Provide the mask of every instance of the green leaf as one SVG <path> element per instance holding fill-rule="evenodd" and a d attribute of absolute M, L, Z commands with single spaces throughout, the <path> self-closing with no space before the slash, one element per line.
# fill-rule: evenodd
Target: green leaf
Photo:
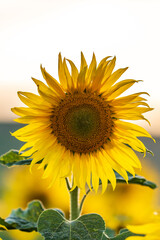
<path fill-rule="evenodd" d="M 13 149 L 4 154 L 0 156 L 0 164 L 6 165 L 6 166 L 10 167 L 16 165 L 30 165 L 32 160 L 32 158 L 23 156 L 20 154 L 18 150 L 15 150 Z M 41 163 L 42 161 L 41 159 L 37 164 Z"/>
<path fill-rule="evenodd" d="M 124 240 L 128 237 L 133 236 L 139 236 L 144 237 L 145 235 L 140 234 L 136 234 L 131 232 L 127 229 L 122 229 L 118 235 L 112 238 L 112 237 L 108 239 L 113 240 Z"/>
<path fill-rule="evenodd" d="M 114 237 L 116 235 L 115 230 L 114 230 L 110 228 L 106 228 L 105 231 L 105 232 L 108 236 L 109 237 Z"/>
<path fill-rule="evenodd" d="M 142 176 L 136 175 L 135 174 L 135 178 L 132 174 L 128 173 L 128 183 L 131 184 L 138 184 L 140 185 L 149 187 L 153 189 L 157 188 L 157 185 L 154 183 L 150 181 L 146 180 L 146 178 Z M 123 177 L 118 174 L 117 172 L 116 174 L 116 178 L 118 183 L 122 183 L 126 182 L 123 178 Z"/>
<path fill-rule="evenodd" d="M 46 240 L 83 240 L 81 239 L 90 240 L 102 240 L 102 236 L 103 232 L 105 229 L 105 223 L 101 216 L 97 214 L 91 214 L 83 215 L 76 219 L 72 221 L 69 221 L 64 218 L 60 213 L 54 210 L 50 209 L 45 211 L 40 215 L 38 222 L 38 230 L 45 239 Z"/>
<path fill-rule="evenodd" d="M 13 150 L 13 149 L 4 154 L 0 156 L 0 164 L 1 164 L 5 165 L 9 167 L 15 165 L 29 165 L 31 163 L 32 159 L 20 155 L 18 150 Z"/>
<path fill-rule="evenodd" d="M 111 239 L 104 231 L 103 233 L 102 240 L 110 240 Z"/>
<path fill-rule="evenodd" d="M 9 217 L 4 220 L 5 219 L 0 219 L 0 224 L 5 226 L 8 229 L 18 229 L 22 231 L 26 231 L 28 232 L 33 231 L 37 231 L 37 223 L 39 216 L 44 210 L 44 209 L 40 201 L 35 200 L 31 202 L 30 202 L 25 210 L 23 210 L 20 208 L 17 209 L 12 211 Z M 4 230 L 3 228 L 2 230 Z"/>
<path fill-rule="evenodd" d="M 10 225 L 6 223 L 4 219 L 0 218 L 0 230 L 5 230 L 5 228 L 3 228 L 3 226 L 7 228 L 8 229 L 10 229 Z"/>
<path fill-rule="evenodd" d="M 136 175 L 135 176 L 135 177 L 129 173 L 128 174 L 128 183 L 131 184 L 136 184 L 149 187 L 152 189 L 158 188 L 157 187 L 157 185 L 153 182 L 146 180 L 146 178 L 142 176 Z M 125 179 L 120 175 L 116 172 L 115 171 L 116 178 L 116 182 L 119 183 L 126 183 Z M 100 179 L 99 185 L 103 184 L 102 183 Z"/>
<path fill-rule="evenodd" d="M 103 235 L 102 240 L 105 240 L 110 239 L 116 235 L 115 230 L 114 230 L 110 228 L 106 228 L 104 232 L 103 231 Z"/>
<path fill-rule="evenodd" d="M 154 153 L 150 150 L 146 148 L 147 153 L 150 153 L 153 157 L 154 155 Z"/>

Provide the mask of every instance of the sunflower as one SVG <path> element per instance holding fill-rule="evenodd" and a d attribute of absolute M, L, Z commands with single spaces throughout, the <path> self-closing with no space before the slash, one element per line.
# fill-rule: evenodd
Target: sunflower
<path fill-rule="evenodd" d="M 160 238 L 160 219 L 159 215 L 158 218 L 156 215 L 155 219 L 152 220 L 152 222 L 146 224 L 134 226 L 128 226 L 128 229 L 132 232 L 138 234 L 142 234 L 142 236 L 140 236 L 128 237 L 127 240 L 159 240 Z"/>
<path fill-rule="evenodd" d="M 27 92 L 18 92 L 19 99 L 28 107 L 16 107 L 11 110 L 20 117 L 16 121 L 27 125 L 11 134 L 20 140 L 26 142 L 20 150 L 23 156 L 30 156 L 33 158 L 31 167 L 38 162 L 43 159 L 39 167 L 44 169 L 43 178 L 52 177 L 51 185 L 58 179 L 69 177 L 73 178 L 72 190 L 77 186 L 84 191 L 86 183 L 97 192 L 99 185 L 99 179 L 101 179 L 102 185 L 102 191 L 104 192 L 110 180 L 114 190 L 116 184 L 115 169 L 126 181 L 128 180 L 127 171 L 134 175 L 135 173 L 135 168 L 141 168 L 141 164 L 134 151 L 146 153 L 146 149 L 143 143 L 137 137 L 151 137 L 151 135 L 143 128 L 125 120 L 136 120 L 143 119 L 147 121 L 142 114 L 152 110 L 145 101 L 146 99 L 140 95 L 148 93 L 140 92 L 125 96 L 118 97 L 134 84 L 140 81 L 128 79 L 117 82 L 120 77 L 128 68 L 122 68 L 112 72 L 115 66 L 116 58 L 105 57 L 98 65 L 94 53 L 89 67 L 82 52 L 81 55 L 81 64 L 79 72 L 73 61 L 64 58 L 62 62 L 61 54 L 59 54 L 58 65 L 59 82 L 54 78 L 41 66 L 42 74 L 46 82 L 46 84 L 39 80 L 32 78 L 37 86 L 39 95 Z M 71 66 L 71 71 L 69 71 L 67 63 Z"/>

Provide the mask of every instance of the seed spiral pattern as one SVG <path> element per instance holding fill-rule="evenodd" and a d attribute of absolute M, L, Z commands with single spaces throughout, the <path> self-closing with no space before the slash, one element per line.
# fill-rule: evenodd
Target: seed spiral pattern
<path fill-rule="evenodd" d="M 53 131 L 54 135 L 57 137 L 58 141 L 68 149 L 73 152 L 83 153 L 87 153 L 95 151 L 101 147 L 107 142 L 111 135 L 113 126 L 113 121 L 111 115 L 110 105 L 99 96 L 91 93 L 81 93 L 67 94 L 64 99 L 60 101 L 59 105 L 53 109 L 53 113 L 51 118 Z"/>

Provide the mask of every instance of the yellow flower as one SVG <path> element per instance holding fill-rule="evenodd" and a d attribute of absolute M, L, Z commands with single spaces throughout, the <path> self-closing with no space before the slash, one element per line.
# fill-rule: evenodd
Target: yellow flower
<path fill-rule="evenodd" d="M 128 226 L 128 229 L 132 232 L 137 234 L 141 234 L 145 236 L 139 236 L 129 237 L 125 240 L 159 240 L 160 238 L 160 217 L 159 217 L 152 222 L 147 224 L 134 226 Z"/>
<path fill-rule="evenodd" d="M 126 120 L 132 120 L 145 119 L 143 113 L 152 110 L 145 101 L 141 94 L 148 94 L 145 92 L 141 92 L 121 97 L 119 96 L 138 81 L 131 79 L 116 82 L 128 68 L 122 68 L 113 72 L 115 65 L 116 58 L 109 60 L 109 57 L 104 58 L 97 67 L 96 58 L 94 54 L 90 65 L 88 66 L 84 57 L 83 53 L 81 53 L 81 65 L 79 71 L 71 60 L 67 60 L 71 67 L 71 73 L 69 72 L 65 57 L 62 62 L 61 54 L 59 54 L 59 63 L 58 70 L 60 83 L 56 80 L 41 66 L 42 73 L 47 85 L 32 77 L 38 88 L 39 95 L 27 92 L 18 92 L 19 98 L 29 107 L 16 107 L 11 110 L 21 117 L 15 121 L 28 125 L 14 132 L 13 136 L 22 141 L 26 142 L 20 151 L 27 150 L 21 155 L 28 156 L 32 156 L 31 169 L 34 164 L 43 159 L 39 167 L 44 169 L 43 178 L 52 177 L 51 184 L 57 179 L 73 176 L 73 188 L 77 186 L 84 190 L 86 182 L 91 189 L 91 182 L 93 187 L 97 192 L 100 178 L 102 182 L 102 191 L 105 191 L 109 179 L 114 189 L 116 185 L 116 178 L 113 170 L 117 171 L 127 182 L 127 171 L 134 175 L 135 173 L 135 168 L 141 168 L 141 163 L 133 150 L 145 153 L 146 149 L 143 143 L 137 137 L 141 136 L 146 137 L 151 137 L 149 133 L 143 128 L 132 123 L 126 122 Z"/>

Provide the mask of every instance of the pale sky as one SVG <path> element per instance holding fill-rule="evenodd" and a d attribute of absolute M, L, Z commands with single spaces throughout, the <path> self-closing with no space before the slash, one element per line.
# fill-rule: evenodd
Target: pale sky
<path fill-rule="evenodd" d="M 151 0 L 0 0 L 0 67 L 1 71 L 0 78 L 0 122 L 11 121 L 16 117 L 10 110 L 11 107 L 23 105 L 17 97 L 17 91 L 30 91 L 36 93 L 36 88 L 30 77 L 34 77 L 42 80 L 39 64 L 42 64 L 50 74 L 57 78 L 58 74 L 58 65 L 57 63 L 59 51 L 64 56 L 72 60 L 79 66 L 80 60 L 80 51 L 83 51 L 88 63 L 90 63 L 93 52 L 94 51 L 99 62 L 104 56 L 117 56 L 117 64 L 116 68 L 129 66 L 129 68 L 122 78 L 133 78 L 137 80 L 144 80 L 144 82 L 137 84 L 129 90 L 126 94 L 142 91 L 147 91 L 150 95 L 148 102 L 155 110 L 145 115 L 150 121 L 152 126 L 148 128 L 147 123 L 138 122 L 142 125 L 151 133 L 155 135 L 160 135 L 160 86 L 160 78 L 159 74 L 160 64 L 160 0 Z"/>

